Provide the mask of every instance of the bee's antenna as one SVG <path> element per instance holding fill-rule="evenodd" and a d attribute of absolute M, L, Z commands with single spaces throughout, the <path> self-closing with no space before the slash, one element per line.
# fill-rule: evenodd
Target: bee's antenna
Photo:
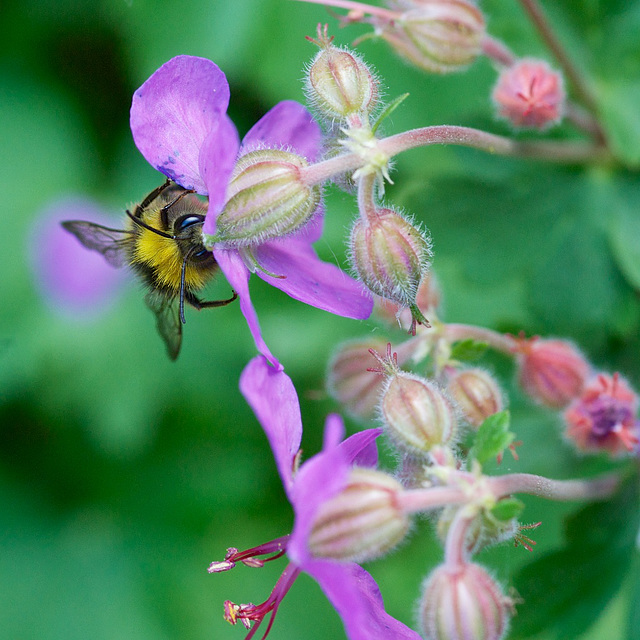
<path fill-rule="evenodd" d="M 181 192 L 171 201 L 160 209 L 160 213 L 161 219 L 163 224 L 168 227 L 168 220 L 167 216 L 168 210 L 184 197 L 189 194 L 195 193 L 194 189 L 186 189 Z"/>
<path fill-rule="evenodd" d="M 148 225 L 143 221 L 139 218 L 135 216 L 128 210 L 126 210 L 126 213 L 135 224 L 161 236 L 168 239 L 177 240 L 176 236 L 168 234 L 164 232 L 154 228 Z"/>

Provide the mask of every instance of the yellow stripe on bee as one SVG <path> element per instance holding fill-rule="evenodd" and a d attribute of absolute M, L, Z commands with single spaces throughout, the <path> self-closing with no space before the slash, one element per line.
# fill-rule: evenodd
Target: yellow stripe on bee
<path fill-rule="evenodd" d="M 151 231 L 140 227 L 133 254 L 133 261 L 152 268 L 156 276 L 158 285 L 179 292 L 183 259 L 177 242 L 172 239 L 163 237 Z M 185 284 L 188 290 L 198 290 L 203 288 L 212 275 L 212 271 L 199 269 L 188 264 L 185 273 Z M 161 230 L 159 207 L 155 210 L 147 210 L 143 217 L 144 222 L 153 228 Z"/>

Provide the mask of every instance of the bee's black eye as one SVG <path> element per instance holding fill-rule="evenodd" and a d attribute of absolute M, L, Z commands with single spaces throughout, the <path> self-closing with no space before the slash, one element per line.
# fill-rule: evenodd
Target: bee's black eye
<path fill-rule="evenodd" d="M 195 253 L 194 256 L 196 258 L 202 258 L 207 256 L 211 254 L 210 253 L 207 249 L 203 248 Z"/>
<path fill-rule="evenodd" d="M 204 217 L 196 215 L 189 215 L 178 219 L 174 224 L 174 228 L 176 232 L 181 231 L 192 225 L 202 223 Z"/>

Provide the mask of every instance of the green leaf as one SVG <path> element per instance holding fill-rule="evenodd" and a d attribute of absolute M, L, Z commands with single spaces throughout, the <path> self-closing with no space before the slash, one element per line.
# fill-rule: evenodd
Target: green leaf
<path fill-rule="evenodd" d="M 640 289 L 640 189 L 636 175 L 627 180 L 620 180 L 620 187 L 617 194 L 611 194 L 611 213 L 608 226 L 609 238 L 613 253 L 618 265 L 628 282 L 636 289 Z"/>
<path fill-rule="evenodd" d="M 501 454 L 515 439 L 515 435 L 509 431 L 510 421 L 510 413 L 506 410 L 488 417 L 480 426 L 476 434 L 475 441 L 469 453 L 470 457 L 478 461 L 481 465 Z"/>
<path fill-rule="evenodd" d="M 553 631 L 558 638 L 575 638 L 587 630 L 598 617 L 619 589 L 629 568 L 640 518 L 638 506 L 638 479 L 634 476 L 611 501 L 591 504 L 574 514 L 566 524 L 566 546 L 540 558 L 523 568 L 514 578 L 514 585 L 523 602 L 513 620 L 513 637 L 527 637 L 544 631 Z"/>
<path fill-rule="evenodd" d="M 488 344 L 484 342 L 476 341 L 472 339 L 466 339 L 454 344 L 451 351 L 451 359 L 459 361 L 472 362 L 481 358 L 487 350 Z"/>
<path fill-rule="evenodd" d="M 518 518 L 524 509 L 525 505 L 521 500 L 511 497 L 501 499 L 491 510 L 491 514 L 497 519 L 501 521 L 506 522 L 515 518 Z"/>
<path fill-rule="evenodd" d="M 614 154 L 623 162 L 631 167 L 640 167 L 640 111 L 637 106 L 640 102 L 640 81 L 614 84 L 602 83 L 599 90 L 601 120 L 606 130 L 608 142 Z"/>

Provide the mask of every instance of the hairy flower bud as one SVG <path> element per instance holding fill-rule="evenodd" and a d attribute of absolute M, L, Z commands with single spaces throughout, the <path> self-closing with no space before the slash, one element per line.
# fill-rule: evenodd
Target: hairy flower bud
<path fill-rule="evenodd" d="M 356 417 L 370 419 L 374 417 L 384 383 L 384 378 L 380 375 L 369 370 L 375 362 L 371 354 L 370 349 L 380 352 L 384 351 L 386 347 L 386 340 L 363 340 L 343 344 L 330 361 L 327 378 L 327 385 L 329 393 Z"/>
<path fill-rule="evenodd" d="M 479 427 L 485 419 L 503 409 L 503 401 L 501 392 L 497 382 L 489 373 L 481 369 L 475 368 L 456 372 L 448 381 L 447 390 L 462 412 L 465 419 L 474 427 Z"/>
<path fill-rule="evenodd" d="M 318 53 L 311 65 L 308 72 L 308 94 L 313 104 L 328 118 L 344 118 L 350 115 L 361 113 L 368 113 L 375 107 L 378 91 L 377 82 L 366 64 L 355 54 L 327 43 Z"/>
<path fill-rule="evenodd" d="M 536 400 L 551 408 L 563 408 L 581 393 L 590 371 L 589 364 L 575 347 L 568 342 L 560 340 L 549 340 L 534 338 L 519 340 L 516 347 L 517 358 L 519 369 L 519 381 L 525 392 Z"/>
<path fill-rule="evenodd" d="M 440 305 L 441 301 L 441 292 L 439 283 L 434 273 L 431 270 L 423 279 L 418 288 L 416 296 L 416 303 L 418 307 L 426 315 L 430 316 L 436 312 Z M 393 326 L 399 325 L 408 331 L 412 322 L 411 312 L 406 308 L 388 299 L 377 297 L 375 301 L 375 310 L 378 317 L 387 324 Z"/>
<path fill-rule="evenodd" d="M 563 116 L 566 98 L 561 74 L 551 70 L 545 61 L 530 59 L 523 59 L 502 71 L 491 96 L 498 110 L 498 115 L 506 119 L 517 127 L 528 127 L 542 130 L 558 123 Z"/>
<path fill-rule="evenodd" d="M 340 493 L 322 504 L 315 518 L 308 544 L 312 555 L 346 561 L 362 562 L 379 556 L 392 548 L 402 540 L 409 528 L 409 519 L 398 507 L 396 497 L 403 489 L 401 484 L 388 474 L 372 469 L 352 468 L 347 485 Z"/>
<path fill-rule="evenodd" d="M 640 439 L 640 421 L 637 416 L 640 399 L 627 383 L 617 373 L 612 376 L 607 374 L 599 374 L 587 384 L 579 398 L 575 400 L 564 413 L 564 419 L 567 426 L 566 434 L 580 450 L 595 452 L 606 451 L 613 456 L 617 456 L 638 450 Z"/>
<path fill-rule="evenodd" d="M 430 640 L 499 640 L 503 635 L 507 627 L 512 601 L 502 593 L 501 589 L 482 566 L 472 563 L 466 563 L 452 566 L 445 564 L 436 568 L 425 582 L 419 606 L 419 614 L 424 637 Z"/>
<path fill-rule="evenodd" d="M 293 233 L 307 223 L 314 214 L 320 202 L 320 191 L 318 187 L 309 187 L 301 178 L 301 169 L 307 166 L 306 161 L 296 154 L 276 149 L 266 149 L 249 152 L 237 161 L 228 189 L 226 206 L 216 220 L 216 234 L 205 238 L 207 247 L 219 242 L 235 247 L 249 246 L 261 243 L 269 239 Z"/>
<path fill-rule="evenodd" d="M 418 288 L 429 267 L 431 255 L 431 245 L 427 235 L 393 210 L 385 208 L 378 211 L 378 215 L 367 218 L 359 218 L 352 229 L 350 241 L 350 251 L 352 263 L 361 281 L 373 293 L 411 309 L 413 318 L 420 322 L 425 321 L 416 303 Z"/>
<path fill-rule="evenodd" d="M 457 422 L 455 410 L 452 404 L 434 384 L 424 378 L 399 370 L 389 375 L 387 385 L 383 393 L 380 408 L 385 427 L 390 436 L 399 447 L 411 455 L 423 456 L 436 446 L 449 444 L 456 435 Z"/>
<path fill-rule="evenodd" d="M 485 21 L 482 13 L 473 2 L 466 0 L 422 0 L 414 3 L 412 8 L 399 15 L 397 20 L 381 23 L 380 28 L 380 36 L 388 42 L 398 53 L 420 68 L 430 72 L 445 73 L 460 70 L 472 62 L 481 51 L 481 47 L 485 32 Z"/>

